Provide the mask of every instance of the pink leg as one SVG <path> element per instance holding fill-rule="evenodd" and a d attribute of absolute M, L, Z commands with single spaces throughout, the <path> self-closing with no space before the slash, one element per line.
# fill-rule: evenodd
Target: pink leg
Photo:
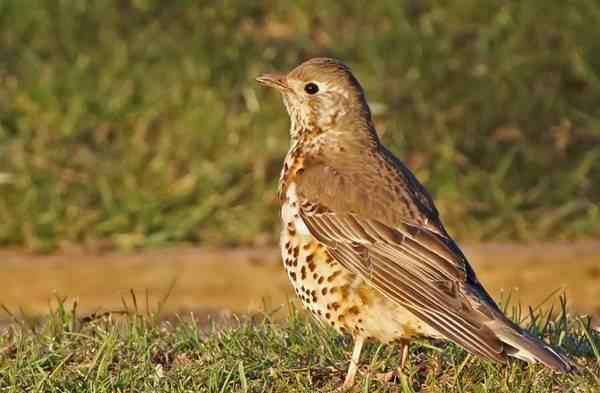
<path fill-rule="evenodd" d="M 357 337 L 355 340 L 354 347 L 350 364 L 346 377 L 341 389 L 342 392 L 347 392 L 351 390 L 354 385 L 355 378 L 358 367 L 362 347 L 365 341 L 363 337 Z"/>

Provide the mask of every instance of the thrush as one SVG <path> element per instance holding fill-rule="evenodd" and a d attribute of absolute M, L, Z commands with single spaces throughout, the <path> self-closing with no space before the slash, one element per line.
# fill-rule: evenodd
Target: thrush
<path fill-rule="evenodd" d="M 408 343 L 415 338 L 433 338 L 450 340 L 472 353 L 489 360 L 505 362 L 509 356 L 533 363 L 539 362 L 558 372 L 569 372 L 574 369 L 568 359 L 509 320 L 482 286 L 461 250 L 445 229 L 431 196 L 409 169 L 382 144 L 378 138 L 363 89 L 348 67 L 336 59 L 314 58 L 301 64 L 287 74 L 266 74 L 256 79 L 262 84 L 277 89 L 281 94 L 291 121 L 290 131 L 291 147 L 285 159 L 279 182 L 282 221 L 281 248 L 285 268 L 296 293 L 307 310 L 339 332 L 353 336 L 354 348 L 342 390 L 347 391 L 353 386 L 363 343 L 370 338 L 385 343 L 398 342 L 402 353 L 400 366 L 404 367 L 408 353 Z"/>

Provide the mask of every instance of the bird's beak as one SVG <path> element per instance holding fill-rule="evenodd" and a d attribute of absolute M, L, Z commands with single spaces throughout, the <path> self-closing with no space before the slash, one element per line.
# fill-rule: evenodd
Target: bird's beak
<path fill-rule="evenodd" d="M 285 75 L 277 74 L 264 74 L 255 79 L 262 85 L 275 88 L 279 90 L 285 90 L 289 88 L 287 84 Z"/>

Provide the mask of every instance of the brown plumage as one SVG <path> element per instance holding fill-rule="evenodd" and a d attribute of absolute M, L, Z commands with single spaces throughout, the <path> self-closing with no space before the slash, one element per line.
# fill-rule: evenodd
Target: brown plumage
<path fill-rule="evenodd" d="M 307 309 L 342 333 L 352 334 L 355 340 L 355 349 L 343 389 L 347 391 L 353 384 L 363 340 L 373 338 L 384 342 L 399 341 L 403 347 L 403 363 L 406 357 L 406 340 L 416 337 L 433 337 L 449 339 L 472 353 L 491 360 L 503 362 L 510 356 L 530 362 L 540 362 L 558 372 L 570 372 L 573 368 L 567 359 L 539 340 L 527 334 L 504 315 L 479 282 L 462 252 L 446 231 L 430 196 L 407 167 L 383 146 L 377 137 L 363 90 L 348 68 L 336 59 L 316 58 L 303 63 L 286 75 L 265 75 L 258 78 L 260 83 L 279 89 L 291 119 L 291 148 L 286 158 L 280 179 L 279 194 L 282 205 L 283 228 L 281 242 L 284 264 L 296 292 Z"/>

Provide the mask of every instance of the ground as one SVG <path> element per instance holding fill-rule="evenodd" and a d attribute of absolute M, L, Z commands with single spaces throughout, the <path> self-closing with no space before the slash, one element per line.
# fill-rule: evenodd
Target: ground
<path fill-rule="evenodd" d="M 298 392 L 331 391 L 342 382 L 352 345 L 350 340 L 322 327 L 286 301 L 293 298 L 276 249 L 230 250 L 211 250 L 192 248 L 176 248 L 129 254 L 90 254 L 74 252 L 43 256 L 5 250 L 0 252 L 0 297 L 5 309 L 0 346 L 0 391 L 81 392 Z M 597 284 L 600 264 L 599 243 L 578 243 L 574 244 L 502 245 L 472 245 L 464 248 L 487 288 L 505 304 L 509 299 L 508 314 L 526 328 L 564 350 L 578 364 L 581 373 L 571 377 L 553 375 L 539 366 L 528 366 L 516 361 L 505 367 L 476 359 L 453 345 L 442 342 L 419 342 L 411 347 L 411 362 L 406 372 L 390 384 L 374 381 L 373 373 L 392 370 L 399 362 L 397 348 L 369 343 L 362 360 L 363 375 L 359 378 L 355 392 L 409 392 L 414 391 L 447 392 L 512 392 L 518 387 L 527 392 L 569 391 L 593 392 L 600 382 L 600 329 L 588 318 L 578 316 L 582 313 L 600 314 L 600 289 Z M 561 303 L 560 291 L 567 293 Z"/>
<path fill-rule="evenodd" d="M 132 289 L 141 300 L 155 309 L 160 302 L 162 314 L 184 313 L 193 311 L 200 315 L 238 313 L 247 314 L 269 308 L 276 308 L 295 297 L 280 262 L 278 250 L 271 248 L 226 250 L 190 248 L 172 248 L 125 254 L 91 254 L 74 251 L 55 255 L 33 255 L 16 251 L 0 251 L 0 283 L 0 302 L 13 312 L 33 316 L 46 314 L 55 298 L 77 299 L 80 312 L 87 313 L 119 309 L 122 305 L 122 297 L 128 297 Z M 466 245 L 465 251 L 483 283 L 497 300 L 511 298 L 512 302 L 535 306 L 545 301 L 544 308 L 557 303 L 559 294 L 565 291 L 572 311 L 600 316 L 600 286 L 596 285 L 600 277 L 600 243 L 585 243 L 541 243 L 536 245 L 494 244 Z"/>
<path fill-rule="evenodd" d="M 275 323 L 266 315 L 250 319 L 234 320 L 227 326 L 201 327 L 194 318 L 181 318 L 171 322 L 161 321 L 154 315 L 144 313 L 131 297 L 125 300 L 127 307 L 126 313 L 81 319 L 69 304 L 61 304 L 39 324 L 15 323 L 0 338 L 0 391 L 11 392 L 33 391 L 46 392 L 331 392 L 342 383 L 352 345 L 348 337 L 341 337 L 291 308 L 285 323 Z M 398 378 L 388 383 L 381 383 L 373 379 L 375 373 L 389 371 L 399 364 L 398 348 L 370 343 L 365 348 L 362 358 L 362 373 L 357 380 L 354 392 L 562 392 L 596 392 L 600 382 L 600 334 L 589 327 L 589 320 L 570 317 L 564 307 L 550 317 L 544 314 L 525 324 L 531 332 L 541 336 L 567 353 L 577 365 L 579 372 L 569 376 L 553 374 L 539 365 L 526 365 L 518 361 L 500 365 L 475 358 L 454 345 L 441 342 L 417 342 L 412 345 L 409 364 Z M 511 314 L 516 319 L 521 319 L 518 314 Z"/>

